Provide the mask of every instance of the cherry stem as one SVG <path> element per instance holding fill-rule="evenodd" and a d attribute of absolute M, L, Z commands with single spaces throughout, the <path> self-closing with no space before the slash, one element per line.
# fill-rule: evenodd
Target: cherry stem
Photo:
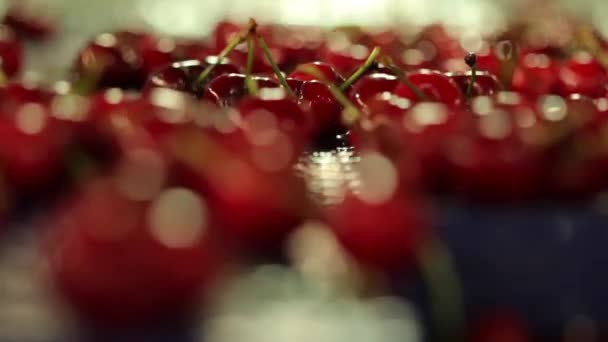
<path fill-rule="evenodd" d="M 311 75 L 327 86 L 330 91 L 332 95 L 344 108 L 342 115 L 342 119 L 343 123 L 349 126 L 356 122 L 361 117 L 361 113 L 351 101 L 346 97 L 341 89 L 337 86 L 328 80 L 315 66 L 309 65 L 304 65 L 300 70 L 303 72 Z"/>
<path fill-rule="evenodd" d="M 390 57 L 386 56 L 382 60 L 382 64 L 392 72 L 397 78 L 401 82 L 411 90 L 419 101 L 428 101 L 428 98 L 424 92 L 408 79 L 404 72 L 400 68 L 395 65 Z"/>
<path fill-rule="evenodd" d="M 255 32 L 257 28 L 257 22 L 250 18 L 250 21 L 246 28 L 233 38 L 231 40 L 227 46 L 223 49 L 217 57 L 217 60 L 213 63 L 207 66 L 201 73 L 196 80 L 194 84 L 201 84 L 206 80 L 217 65 L 221 64 L 224 59 L 240 44 L 253 32 Z"/>
<path fill-rule="evenodd" d="M 357 81 L 374 63 L 382 50 L 378 47 L 375 47 L 371 52 L 367 59 L 345 82 L 340 85 L 340 90 L 344 91 Z"/>
<path fill-rule="evenodd" d="M 466 91 L 466 96 L 468 100 L 472 100 L 471 99 L 473 95 L 474 85 L 476 81 L 476 77 L 477 69 L 476 64 L 477 58 L 475 54 L 473 53 L 468 53 L 465 57 L 465 62 L 471 69 L 471 77 L 468 83 Z"/>
<path fill-rule="evenodd" d="M 250 95 L 255 96 L 258 94 L 258 86 L 256 81 L 252 77 L 252 73 L 255 55 L 255 42 L 251 35 L 247 39 L 248 53 L 247 57 L 246 72 L 245 84 Z"/>
<path fill-rule="evenodd" d="M 274 59 L 270 50 L 266 42 L 261 35 L 258 34 L 257 36 L 259 44 L 268 62 L 271 66 L 275 74 L 281 85 L 284 89 L 290 96 L 295 97 L 295 94 L 287 82 L 285 77 L 278 66 Z"/>

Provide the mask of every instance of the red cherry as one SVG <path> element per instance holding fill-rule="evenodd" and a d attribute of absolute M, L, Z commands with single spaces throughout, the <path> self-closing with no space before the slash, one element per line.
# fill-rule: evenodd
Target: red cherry
<path fill-rule="evenodd" d="M 306 63 L 320 59 L 319 52 L 323 42 L 322 38 L 323 34 L 321 30 L 309 27 L 301 28 L 274 26 L 269 34 L 264 34 L 264 36 L 269 36 L 271 44 L 279 48 L 283 52 L 284 60 L 282 66 L 288 70 L 290 70 L 302 63 Z"/>
<path fill-rule="evenodd" d="M 450 145 L 452 140 L 470 120 L 470 114 L 458 108 L 447 106 L 441 103 L 433 102 L 420 102 L 412 106 L 398 121 L 399 125 L 403 132 L 404 143 L 418 159 L 422 168 L 422 177 L 429 188 L 444 188 L 449 177 L 448 164 L 446 152 Z"/>
<path fill-rule="evenodd" d="M 56 24 L 50 18 L 39 13 L 34 13 L 31 9 L 24 6 L 17 5 L 10 7 L 3 20 L 3 23 L 15 30 L 18 34 L 31 39 L 45 39 L 54 34 L 56 30 Z"/>
<path fill-rule="evenodd" d="M 490 103 L 482 105 L 474 104 L 474 119 L 471 126 L 464 128 L 462 135 L 453 137 L 448 144 L 447 154 L 450 167 L 451 180 L 457 192 L 479 198 L 497 200 L 509 200 L 527 198 L 538 193 L 541 189 L 543 177 L 547 171 L 547 166 L 542 147 L 529 143 L 525 138 L 519 126 L 523 121 L 517 121 L 517 115 L 501 108 L 496 108 Z M 482 101 L 489 102 L 490 98 L 478 98 Z"/>
<path fill-rule="evenodd" d="M 496 76 L 488 72 L 479 70 L 480 71 L 476 71 L 476 79 L 473 90 L 474 88 L 473 96 L 492 95 L 502 88 L 499 81 Z M 454 73 L 446 73 L 446 75 L 456 82 L 460 88 L 463 94 L 466 93 L 468 86 L 472 76 L 472 71 L 468 71 L 463 73 L 458 72 Z"/>
<path fill-rule="evenodd" d="M 450 106 L 460 106 L 463 102 L 463 95 L 457 84 L 450 78 L 437 71 L 422 69 L 408 74 L 407 78 L 427 96 L 429 100 L 444 103 Z M 404 84 L 400 82 L 394 89 L 394 93 L 402 97 L 417 101 L 419 100 L 413 91 Z"/>
<path fill-rule="evenodd" d="M 123 31 L 121 32 L 100 34 L 83 49 L 78 55 L 74 68 L 76 80 L 79 82 L 91 82 L 95 83 L 96 88 L 116 87 L 123 88 L 132 88 L 139 89 L 145 81 L 146 75 L 142 68 L 142 61 L 138 49 L 139 44 L 144 35 L 132 32 Z"/>
<path fill-rule="evenodd" d="M 283 240 L 303 219 L 303 211 L 307 206 L 305 186 L 302 179 L 294 174 L 293 167 L 298 147 L 289 135 L 275 127 L 271 128 L 272 119 L 268 112 L 259 111 L 257 116 L 251 113 L 243 128 L 224 133 L 208 134 L 199 130 L 181 130 L 176 132 L 172 145 L 176 147 L 174 151 L 185 168 L 193 187 L 205 193 L 219 232 L 229 244 L 236 244 L 250 251 L 263 252 L 278 248 Z M 191 146 L 185 151 L 181 146 Z M 213 158 L 213 163 L 208 162 L 209 158 Z"/>
<path fill-rule="evenodd" d="M 193 306 L 211 283 L 219 261 L 208 236 L 210 226 L 209 207 L 204 197 L 186 188 L 178 187 L 162 187 L 162 158 L 147 149 L 134 152 L 116 178 L 100 180 L 89 185 L 57 215 L 46 250 L 49 260 L 50 274 L 57 290 L 85 320 L 105 329 L 120 329 L 159 323 L 189 313 Z"/>
<path fill-rule="evenodd" d="M 314 125 L 317 132 L 339 127 L 342 125 L 342 105 L 336 100 L 327 86 L 327 85 L 319 81 L 313 80 L 311 81 L 303 82 L 300 88 L 300 92 L 299 101 L 303 108 L 309 111 L 313 117 Z"/>
<path fill-rule="evenodd" d="M 325 61 L 336 68 L 341 73 L 345 75 L 349 75 L 365 62 L 370 53 L 370 49 L 364 45 L 349 43 L 351 42 L 341 42 L 338 44 L 332 44 L 331 41 L 323 52 L 322 60 Z"/>
<path fill-rule="evenodd" d="M 214 78 L 222 74 L 235 73 L 239 73 L 240 69 L 226 59 L 220 64 L 216 66 L 207 79 L 207 80 L 201 83 L 197 82 L 198 77 L 209 64 L 217 62 L 214 57 L 207 57 L 206 61 L 202 62 L 197 60 L 192 60 L 177 62 L 165 67 L 150 75 L 142 91 L 145 94 L 149 94 L 153 88 L 167 88 L 192 94 L 198 97 L 201 97 L 207 84 Z"/>
<path fill-rule="evenodd" d="M 51 184 L 51 182 L 57 179 L 63 169 L 63 153 L 67 146 L 70 138 L 69 130 L 50 115 L 48 108 L 40 103 L 30 102 L 25 102 L 18 106 L 14 106 L 10 112 L 2 111 L 2 118 L 0 118 L 0 133 L 4 138 L 0 144 L 0 157 L 1 171 L 6 182 L 19 191 L 28 192 L 32 191 L 37 192 L 40 188 Z"/>
<path fill-rule="evenodd" d="M 263 129 L 272 135 L 272 130 L 276 130 L 287 133 L 291 138 L 302 141 L 309 138 L 311 131 L 311 118 L 303 111 L 295 100 L 284 96 L 275 98 L 267 97 L 262 93 L 259 97 L 247 97 L 240 102 L 237 108 L 240 114 L 240 120 L 246 129 L 253 130 Z M 292 151 L 294 158 L 299 157 L 300 149 Z M 254 126 L 248 128 L 246 126 Z"/>
<path fill-rule="evenodd" d="M 289 78 L 295 79 L 303 81 L 317 80 L 317 78 L 309 73 L 299 70 L 305 68 L 311 68 L 315 69 L 322 74 L 326 81 L 338 86 L 342 84 L 346 80 L 335 70 L 333 66 L 327 63 L 318 61 L 315 62 L 303 64 L 297 67 L 295 71 L 288 75 Z"/>
<path fill-rule="evenodd" d="M 558 71 L 555 63 L 548 55 L 537 53 L 527 53 L 522 56 L 520 61 L 513 74 L 512 85 L 513 90 L 529 95 L 541 95 L 554 92 L 558 79 Z"/>
<path fill-rule="evenodd" d="M 170 63 L 174 61 L 177 46 L 174 39 L 167 37 L 157 37 L 149 35 L 143 35 L 140 40 L 137 47 L 138 54 L 141 59 L 141 67 L 146 75 L 148 75 L 160 69 Z"/>
<path fill-rule="evenodd" d="M 10 78 L 14 77 L 21 69 L 23 61 L 23 49 L 21 41 L 18 39 L 13 30 L 6 26 L 2 25 L 0 28 L 0 49 L 1 67 L 4 74 Z"/>
<path fill-rule="evenodd" d="M 234 73 L 220 75 L 215 78 L 209 83 L 205 93 L 204 98 L 223 107 L 235 105 L 241 98 L 247 94 L 247 90 L 245 84 L 246 75 Z M 257 76 L 253 76 L 253 79 L 258 83 L 258 87 L 263 88 L 280 88 L 279 83 L 272 79 L 267 77 Z"/>
<path fill-rule="evenodd" d="M 392 92 L 399 83 L 399 81 L 395 76 L 384 73 L 371 73 L 373 74 L 366 75 L 360 78 L 352 87 L 349 94 L 352 102 L 358 105 L 362 108 L 366 106 L 368 101 L 386 92 Z"/>
<path fill-rule="evenodd" d="M 592 97 L 600 97 L 604 95 L 608 84 L 608 78 L 607 73 L 600 63 L 587 52 L 578 52 L 563 65 L 559 68 L 558 87 L 558 91 L 561 95 L 565 96 L 576 93 Z"/>
<path fill-rule="evenodd" d="M 361 178 L 361 187 L 357 190 L 357 194 L 348 193 L 343 202 L 333 207 L 328 208 L 326 212 L 326 219 L 338 238 L 345 248 L 353 257 L 364 265 L 371 266 L 383 271 L 390 272 L 398 271 L 413 266 L 416 248 L 424 241 L 429 229 L 421 207 L 419 199 L 404 192 L 399 183 L 399 176 L 396 169 L 389 159 L 376 152 L 369 151 L 361 154 L 361 161 L 355 167 Z"/>

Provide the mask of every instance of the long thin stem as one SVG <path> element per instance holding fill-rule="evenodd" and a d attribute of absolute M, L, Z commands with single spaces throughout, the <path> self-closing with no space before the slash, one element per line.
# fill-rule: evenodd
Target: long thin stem
<path fill-rule="evenodd" d="M 293 91 L 290 87 L 285 78 L 285 77 L 276 63 L 268 46 L 262 36 L 257 35 L 258 41 L 261 48 L 268 62 L 271 66 L 275 74 L 281 85 L 284 89 L 290 96 L 295 97 L 295 93 Z"/>
<path fill-rule="evenodd" d="M 213 63 L 207 66 L 201 73 L 196 80 L 194 84 L 201 84 L 206 80 L 217 65 L 221 64 L 224 59 L 240 44 L 253 32 L 255 32 L 257 28 L 257 24 L 252 18 L 247 27 L 236 36 L 232 38 L 228 45 L 223 49 L 217 57 L 217 60 Z"/>
<path fill-rule="evenodd" d="M 346 81 L 340 85 L 340 90 L 344 91 L 347 89 L 359 79 L 373 64 L 375 62 L 381 51 L 380 47 L 375 47 L 370 54 L 367 59 Z"/>
<path fill-rule="evenodd" d="M 245 84 L 247 88 L 250 95 L 255 96 L 258 94 L 258 86 L 256 81 L 252 78 L 252 74 L 255 55 L 255 42 L 253 37 L 249 36 L 247 40 L 248 50 L 246 69 L 246 75 Z"/>
<path fill-rule="evenodd" d="M 344 107 L 342 114 L 342 120 L 345 124 L 350 126 L 357 121 L 361 117 L 361 113 L 353 103 L 346 97 L 341 89 L 337 86 L 331 82 L 327 80 L 325 76 L 314 66 L 305 66 L 299 70 L 313 76 L 326 85 L 334 98 Z"/>
<path fill-rule="evenodd" d="M 390 57 L 384 57 L 382 63 L 385 67 L 389 69 L 398 79 L 401 82 L 409 88 L 415 95 L 419 101 L 428 101 L 428 98 L 424 92 L 409 80 L 405 74 L 401 69 L 394 65 Z"/>

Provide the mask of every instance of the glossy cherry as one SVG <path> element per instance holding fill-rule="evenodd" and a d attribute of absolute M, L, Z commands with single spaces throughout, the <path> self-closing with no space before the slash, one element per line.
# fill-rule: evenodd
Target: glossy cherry
<path fill-rule="evenodd" d="M 349 95 L 352 102 L 363 108 L 366 106 L 368 101 L 386 92 L 392 93 L 395 88 L 400 83 L 396 76 L 384 73 L 372 73 L 362 77 L 354 84 L 349 92 Z"/>
<path fill-rule="evenodd" d="M 204 95 L 204 98 L 223 107 L 235 105 L 241 98 L 247 94 L 247 90 L 245 84 L 246 74 L 231 73 L 229 74 L 222 74 L 215 78 L 209 83 Z M 279 83 L 272 79 L 267 77 L 257 76 L 253 76 L 253 78 L 257 83 L 259 88 L 280 88 Z"/>
<path fill-rule="evenodd" d="M 210 63 L 216 63 L 217 59 L 213 57 L 207 57 L 205 61 L 192 60 L 177 62 L 171 64 L 150 75 L 142 91 L 146 95 L 154 88 L 167 88 L 192 94 L 198 97 L 202 97 L 204 93 L 207 84 L 215 77 L 223 74 L 234 73 L 240 73 L 239 68 L 233 64 L 226 58 L 218 65 L 215 68 L 204 82 L 196 82 L 199 76 Z"/>
<path fill-rule="evenodd" d="M 299 94 L 299 101 L 302 107 L 311 113 L 316 131 L 333 130 L 342 126 L 342 113 L 343 107 L 334 97 L 326 84 L 320 81 L 312 80 L 301 83 Z"/>
<path fill-rule="evenodd" d="M 455 81 L 437 71 L 423 69 L 409 73 L 406 77 L 429 98 L 428 100 L 444 103 L 450 106 L 458 106 L 462 104 L 464 100 L 463 94 Z M 394 93 L 402 97 L 417 101 L 419 100 L 413 91 L 407 86 L 400 82 L 394 90 Z"/>
<path fill-rule="evenodd" d="M 344 82 L 344 78 L 335 70 L 333 66 L 327 63 L 318 61 L 310 63 L 303 64 L 298 66 L 295 71 L 288 75 L 288 77 L 299 80 L 304 81 L 316 80 L 317 78 L 309 73 L 305 71 L 300 71 L 303 69 L 313 68 L 323 75 L 325 81 L 330 82 L 338 86 Z"/>

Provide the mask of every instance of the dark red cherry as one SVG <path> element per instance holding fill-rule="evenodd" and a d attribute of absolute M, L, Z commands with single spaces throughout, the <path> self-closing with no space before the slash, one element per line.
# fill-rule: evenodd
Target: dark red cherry
<path fill-rule="evenodd" d="M 502 201 L 504 200 L 525 199 L 538 194 L 543 185 L 542 181 L 547 171 L 547 165 L 542 147 L 530 143 L 524 136 L 517 120 L 517 115 L 506 110 L 488 105 L 473 104 L 474 108 L 472 124 L 462 130 L 461 135 L 454 136 L 450 141 L 446 153 L 450 165 L 449 170 L 452 183 L 457 193 L 478 198 Z"/>
<path fill-rule="evenodd" d="M 3 24 L 8 26 L 15 30 L 18 34 L 31 39 L 45 39 L 54 34 L 56 30 L 56 24 L 50 17 L 46 16 L 42 13 L 37 12 L 30 6 L 22 6 L 13 1 L 16 5 L 10 7 L 3 20 Z"/>
<path fill-rule="evenodd" d="M 322 60 L 335 67 L 338 71 L 344 75 L 349 75 L 364 63 L 370 53 L 371 49 L 363 45 L 346 42 L 335 44 L 330 42 L 324 50 Z"/>
<path fill-rule="evenodd" d="M 223 107 L 235 105 L 248 92 L 245 85 L 246 76 L 242 74 L 234 73 L 219 75 L 210 82 L 205 92 L 204 98 Z M 280 88 L 279 83 L 272 79 L 267 77 L 253 76 L 254 80 L 258 83 L 258 88 Z"/>
<path fill-rule="evenodd" d="M 401 118 L 395 118 L 403 132 L 404 143 L 418 159 L 422 169 L 422 177 L 427 186 L 431 188 L 444 189 L 450 175 L 447 169 L 448 164 L 446 151 L 450 145 L 453 138 L 458 135 L 471 119 L 470 114 L 459 108 L 452 107 L 436 102 L 419 102 L 410 107 Z"/>
<path fill-rule="evenodd" d="M 27 192 L 35 192 L 48 185 L 59 176 L 63 166 L 63 153 L 70 140 L 71 136 L 67 128 L 51 116 L 49 108 L 41 103 L 31 102 L 24 102 L 19 105 L 11 106 L 9 111 L 0 108 L 0 133 L 4 138 L 0 143 L 0 168 L 5 181 L 17 190 Z"/>
<path fill-rule="evenodd" d="M 399 80 L 395 76 L 384 73 L 371 73 L 373 74 L 366 75 L 360 78 L 352 87 L 349 93 L 351 101 L 361 107 L 365 107 L 368 101 L 386 92 L 392 93 L 395 88 L 399 83 Z"/>
<path fill-rule="evenodd" d="M 474 87 L 474 91 L 473 96 L 487 95 L 491 95 L 495 93 L 501 89 L 500 83 L 497 77 L 489 72 L 485 71 L 478 70 L 476 73 L 476 81 Z M 466 93 L 468 86 L 472 76 L 472 71 L 468 71 L 463 73 L 457 72 L 446 73 L 446 75 L 456 82 L 460 88 L 463 94 Z"/>
<path fill-rule="evenodd" d="M 538 53 L 528 53 L 523 55 L 514 71 L 511 85 L 513 90 L 532 96 L 545 94 L 554 92 L 558 81 L 558 71 L 557 66 L 553 60 L 547 55 Z"/>
<path fill-rule="evenodd" d="M 314 124 L 316 132 L 339 127 L 340 127 L 342 122 L 342 113 L 343 107 L 334 97 L 326 84 L 325 84 L 320 81 L 313 80 L 304 82 L 300 88 L 299 102 L 304 109 L 310 112 L 313 117 Z"/>
<path fill-rule="evenodd" d="M 305 186 L 302 179 L 293 173 L 293 163 L 297 156 L 298 143 L 283 130 L 276 127 L 282 123 L 274 119 L 272 113 L 261 109 L 248 114 L 242 126 L 224 133 L 207 134 L 199 130 L 186 129 L 176 131 L 174 144 L 177 157 L 189 172 L 193 187 L 206 194 L 207 201 L 219 234 L 224 237 L 229 245 L 234 244 L 245 247 L 248 252 L 266 253 L 270 249 L 278 249 L 285 237 L 302 222 L 307 205 Z M 213 163 L 208 162 L 209 158 L 213 158 Z M 191 146 L 187 150 L 181 146 Z M 253 104 L 259 100 L 251 99 Z M 291 108 L 292 104 L 283 103 Z"/>
<path fill-rule="evenodd" d="M 23 61 L 23 50 L 22 43 L 15 34 L 13 30 L 3 24 L 0 28 L 0 48 L 1 68 L 6 77 L 12 78 L 21 70 Z"/>
<path fill-rule="evenodd" d="M 317 80 L 317 78 L 309 73 L 303 70 L 310 68 L 315 69 L 323 75 L 324 81 L 330 82 L 338 86 L 344 82 L 344 78 L 335 70 L 333 66 L 327 63 L 318 61 L 310 63 L 303 64 L 298 66 L 295 71 L 288 75 L 289 78 L 291 78 L 303 81 Z"/>
<path fill-rule="evenodd" d="M 121 32 L 100 34 L 87 44 L 84 49 L 79 52 L 74 68 L 76 82 L 88 82 L 94 84 L 93 89 L 114 87 L 125 88 L 133 88 L 137 89 L 141 88 L 145 81 L 146 75 L 142 67 L 142 61 L 138 49 L 138 45 L 143 36 L 142 34 L 124 31 Z"/>
<path fill-rule="evenodd" d="M 141 60 L 141 66 L 145 74 L 148 75 L 164 67 L 168 64 L 174 61 L 177 45 L 176 47 L 176 42 L 173 38 L 167 37 L 159 37 L 148 35 L 143 35 L 137 45 L 137 52 Z"/>
<path fill-rule="evenodd" d="M 586 52 L 578 52 L 567 61 L 559 68 L 558 81 L 558 91 L 560 95 L 565 96 L 576 93 L 596 98 L 604 95 L 608 84 L 608 76 L 606 71 L 602 65 L 592 56 Z"/>
<path fill-rule="evenodd" d="M 188 314 L 214 280 L 221 262 L 209 237 L 211 221 L 208 203 L 204 197 L 188 188 L 164 186 L 164 159 L 153 150 L 134 150 L 125 160 L 115 177 L 98 180 L 88 185 L 57 213 L 44 252 L 48 258 L 50 278 L 56 290 L 86 322 L 104 329 L 125 329 L 156 324 Z"/>
<path fill-rule="evenodd" d="M 410 267 L 415 263 L 414 259 L 416 250 L 429 234 L 429 228 L 420 199 L 403 190 L 399 182 L 398 172 L 392 162 L 380 153 L 372 151 L 367 151 L 361 154 L 359 164 L 353 166 L 358 175 L 361 186 L 357 190 L 356 194 L 349 191 L 342 202 L 326 210 L 326 219 L 338 239 L 344 247 L 358 262 L 385 272 L 401 271 Z"/>
<path fill-rule="evenodd" d="M 429 98 L 428 100 L 444 103 L 450 106 L 460 106 L 463 102 L 463 94 L 455 81 L 437 71 L 422 69 L 409 73 L 406 77 Z M 393 92 L 401 97 L 408 98 L 415 101 L 419 101 L 414 92 L 407 86 L 399 81 Z"/>
<path fill-rule="evenodd" d="M 221 64 L 217 65 L 205 81 L 201 82 L 196 81 L 205 68 L 211 63 L 216 63 L 217 58 L 213 57 L 207 57 L 205 62 L 196 60 L 192 60 L 177 62 L 171 64 L 150 75 L 142 91 L 145 95 L 155 88 L 167 88 L 192 94 L 198 97 L 203 95 L 207 84 L 214 78 L 222 74 L 235 73 L 240 73 L 239 68 L 233 64 L 227 59 L 223 60 Z"/>
<path fill-rule="evenodd" d="M 44 105 L 48 105 L 53 97 L 53 93 L 50 91 L 41 87 L 37 83 L 23 82 L 12 82 L 0 88 L 0 108 L 2 108 L 8 113 L 12 112 L 17 107 L 29 102 L 38 103 Z"/>

